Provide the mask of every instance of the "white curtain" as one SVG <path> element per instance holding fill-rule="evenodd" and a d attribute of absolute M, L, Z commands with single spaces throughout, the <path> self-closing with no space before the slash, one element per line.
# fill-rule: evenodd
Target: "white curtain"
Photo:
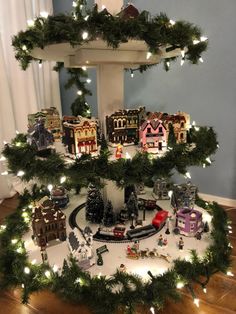
<path fill-rule="evenodd" d="M 44 62 L 41 68 L 38 63 L 31 64 L 29 68 L 25 71 L 21 70 L 20 66 L 14 56 L 14 51 L 11 42 L 12 36 L 17 34 L 21 30 L 27 29 L 27 20 L 32 20 L 42 12 L 45 11 L 52 15 L 53 9 L 52 4 L 52 0 L 8 0 L 4 1 L 0 1 L 0 151 L 3 147 L 3 141 L 9 142 L 15 135 L 17 130 L 20 132 L 26 132 L 27 128 L 27 115 L 38 111 L 42 108 L 46 108 L 55 105 L 61 114 L 59 83 L 58 74 L 52 70 L 54 63 Z M 9 176 L 5 176 L 0 175 L 0 199 L 12 196 L 14 192 L 11 185 Z M 4 161 L 0 161 L 0 173 L 6 171 L 6 165 Z"/>

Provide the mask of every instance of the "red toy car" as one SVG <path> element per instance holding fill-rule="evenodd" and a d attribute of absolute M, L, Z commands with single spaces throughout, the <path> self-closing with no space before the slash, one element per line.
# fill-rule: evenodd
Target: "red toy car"
<path fill-rule="evenodd" d="M 155 216 L 152 221 L 152 225 L 157 229 L 158 229 L 162 228 L 166 221 L 168 216 L 168 211 L 162 210 L 158 212 Z"/>

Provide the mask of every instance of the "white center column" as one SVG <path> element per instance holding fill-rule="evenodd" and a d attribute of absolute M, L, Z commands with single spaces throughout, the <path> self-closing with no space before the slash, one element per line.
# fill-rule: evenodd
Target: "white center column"
<path fill-rule="evenodd" d="M 124 107 L 124 69 L 123 65 L 109 64 L 101 64 L 103 65 L 98 65 L 97 70 L 97 87 L 98 109 L 98 117 L 102 125 L 101 125 L 104 132 L 106 131 L 105 119 L 106 115 L 109 115 L 115 112 L 115 111 Z"/>
<path fill-rule="evenodd" d="M 102 125 L 102 130 L 106 136 L 106 132 L 105 119 L 106 115 L 112 114 L 115 111 L 124 107 L 124 70 L 124 66 L 120 64 L 112 64 L 101 64 L 97 66 L 97 90 L 98 112 L 98 117 Z M 95 2 L 98 6 L 98 10 L 102 10 L 104 5 L 111 14 L 116 14 L 120 12 L 123 5 L 123 0 L 96 0 Z"/>
<path fill-rule="evenodd" d="M 106 115 L 110 115 L 117 110 L 124 108 L 124 66 L 120 64 L 110 64 L 101 64 L 97 66 L 97 90 L 98 112 L 98 117 L 100 121 L 102 129 L 106 136 L 106 130 L 105 119 Z M 118 189 L 115 182 L 108 180 L 104 180 L 105 186 L 103 190 L 103 196 L 106 203 L 109 199 L 113 205 L 114 212 L 117 213 L 122 209 L 124 202 L 124 189 Z M 96 0 L 97 5 L 99 10 L 103 10 L 102 9 L 103 4 L 109 12 L 114 15 L 121 11 L 123 4 L 123 0 Z"/>

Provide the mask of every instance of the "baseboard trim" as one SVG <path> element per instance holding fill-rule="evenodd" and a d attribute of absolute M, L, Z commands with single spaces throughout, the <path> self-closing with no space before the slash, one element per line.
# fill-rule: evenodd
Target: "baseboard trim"
<path fill-rule="evenodd" d="M 212 202 L 214 201 L 220 204 L 221 205 L 232 207 L 236 207 L 236 199 L 231 199 L 218 196 L 208 194 L 200 193 L 199 192 L 199 196 L 205 200 L 206 201 Z"/>

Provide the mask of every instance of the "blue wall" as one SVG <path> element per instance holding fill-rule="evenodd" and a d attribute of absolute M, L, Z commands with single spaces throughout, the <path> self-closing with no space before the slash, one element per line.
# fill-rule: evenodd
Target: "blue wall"
<path fill-rule="evenodd" d="M 236 78 L 235 50 L 236 44 L 236 21 L 235 17 L 236 5 L 236 0 L 227 0 L 227 4 L 220 0 L 148 0 L 144 1 L 136 0 L 132 2 L 140 10 L 145 9 L 155 14 L 165 11 L 169 17 L 174 20 L 184 19 L 201 26 L 209 40 L 209 50 L 203 56 L 205 62 L 197 66 L 185 64 L 181 68 L 178 61 L 167 73 L 163 70 L 162 65 L 156 67 L 141 75 L 136 73 L 134 79 L 130 78 L 129 74 L 125 72 L 125 101 L 126 107 L 133 107 L 144 104 L 151 111 L 158 110 L 173 113 L 179 110 L 187 111 L 199 125 L 206 125 L 213 126 L 218 134 L 218 138 L 220 145 L 218 152 L 213 156 L 214 162 L 211 167 L 204 169 L 197 168 L 190 169 L 193 183 L 197 184 L 201 192 L 231 198 L 236 199 L 236 143 L 235 139 L 236 129 L 235 119 L 236 115 L 236 90 L 235 86 Z M 65 92 L 62 87 L 61 92 L 64 112 L 69 113 L 69 108 L 76 91 Z M 91 86 L 94 95 L 88 98 L 88 102 L 92 105 L 94 114 L 96 111 L 96 72 L 90 69 L 89 74 L 94 82 Z M 56 12 L 70 11 L 72 1 L 66 0 L 54 0 L 54 8 Z M 61 73 L 61 85 L 66 77 Z"/>

